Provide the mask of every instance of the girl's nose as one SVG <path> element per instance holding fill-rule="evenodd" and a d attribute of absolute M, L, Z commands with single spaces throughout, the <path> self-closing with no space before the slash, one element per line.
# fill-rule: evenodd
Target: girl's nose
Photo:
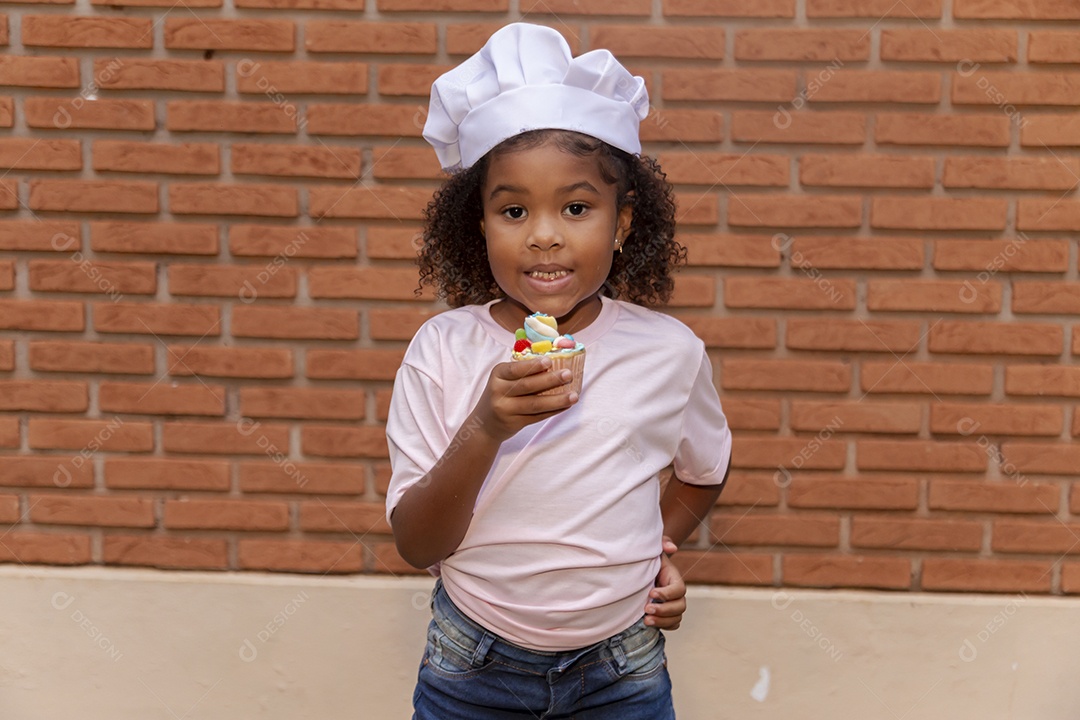
<path fill-rule="evenodd" d="M 529 236 L 528 241 L 530 248 L 545 251 L 562 246 L 563 242 L 557 223 L 541 219 L 534 223 L 534 224 Z"/>

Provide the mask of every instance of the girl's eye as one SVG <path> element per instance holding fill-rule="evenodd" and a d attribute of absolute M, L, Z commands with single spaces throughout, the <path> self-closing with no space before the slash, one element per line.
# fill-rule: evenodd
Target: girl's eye
<path fill-rule="evenodd" d="M 509 207 L 503 210 L 502 213 L 511 219 L 517 220 L 525 216 L 525 208 L 515 206 L 513 207 Z"/>
<path fill-rule="evenodd" d="M 566 210 L 570 215 L 575 216 L 579 216 L 584 215 L 588 208 L 585 204 L 581 203 L 574 203 L 567 206 Z"/>

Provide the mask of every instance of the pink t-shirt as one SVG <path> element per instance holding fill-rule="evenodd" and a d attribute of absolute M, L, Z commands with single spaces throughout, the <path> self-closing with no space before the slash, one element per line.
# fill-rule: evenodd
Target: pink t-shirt
<path fill-rule="evenodd" d="M 712 367 L 701 341 L 678 319 L 631 304 L 604 298 L 599 318 L 574 336 L 587 347 L 581 401 L 559 415 L 530 425 L 503 443 L 479 493 L 471 523 L 458 549 L 441 563 L 441 577 L 451 599 L 473 620 L 511 642 L 538 650 L 555 651 L 585 647 L 621 631 L 640 618 L 659 569 L 663 526 L 659 506 L 659 471 L 672 463 L 682 482 L 704 485 L 721 484 L 730 458 L 731 436 L 712 378 Z M 386 428 L 393 471 L 387 495 L 387 519 L 407 489 L 426 475 L 457 437 L 477 430 L 463 425 L 482 394 L 493 365 L 508 361 L 515 336 L 492 320 L 488 304 L 450 310 L 427 321 L 412 340 L 396 379 Z"/>

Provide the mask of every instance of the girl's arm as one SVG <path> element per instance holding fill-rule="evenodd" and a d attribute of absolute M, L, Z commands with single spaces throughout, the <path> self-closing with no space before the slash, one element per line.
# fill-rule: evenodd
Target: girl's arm
<path fill-rule="evenodd" d="M 730 469 L 730 462 L 720 485 L 694 485 L 683 482 L 673 475 L 660 502 L 663 522 L 664 533 L 679 547 L 701 523 L 715 504 L 726 482 Z"/>
<path fill-rule="evenodd" d="M 552 361 L 545 359 L 498 364 L 492 371 L 483 395 L 442 456 L 430 471 L 404 493 L 392 513 L 391 523 L 397 550 L 405 561 L 418 568 L 426 568 L 444 559 L 456 550 L 468 529 L 476 499 L 502 443 L 525 426 L 553 416 L 577 402 L 577 393 L 541 396 L 536 393 L 568 383 L 572 375 L 568 369 L 557 374 L 548 371 Z"/>

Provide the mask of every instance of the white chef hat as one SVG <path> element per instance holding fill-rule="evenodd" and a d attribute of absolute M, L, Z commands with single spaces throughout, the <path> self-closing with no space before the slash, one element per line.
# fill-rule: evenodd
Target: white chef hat
<path fill-rule="evenodd" d="M 597 49 L 573 58 L 565 40 L 555 29 L 526 23 L 512 23 L 495 32 L 480 51 L 438 78 L 433 84 L 423 136 L 434 148 L 442 167 L 448 171 L 471 166 L 500 142 L 527 131 L 539 129 L 564 129 L 589 135 L 632 154 L 640 154 L 639 125 L 649 112 L 649 101 L 643 78 L 631 75 L 608 50 Z"/>

